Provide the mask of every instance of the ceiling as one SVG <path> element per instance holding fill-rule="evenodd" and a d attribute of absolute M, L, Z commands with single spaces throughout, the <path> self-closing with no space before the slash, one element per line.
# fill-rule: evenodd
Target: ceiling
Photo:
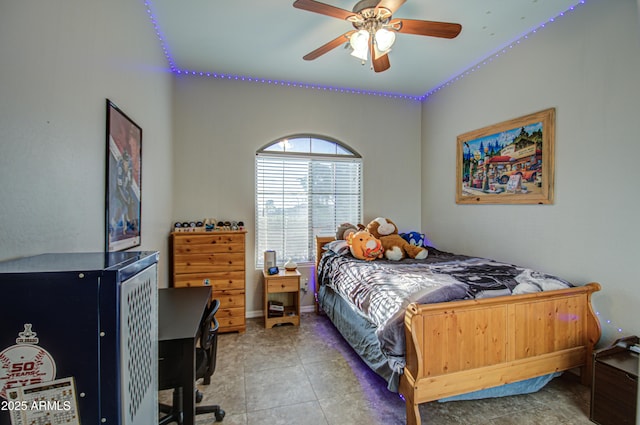
<path fill-rule="evenodd" d="M 583 0 L 408 0 L 392 17 L 460 23 L 463 30 L 455 40 L 399 33 L 389 57 L 391 68 L 381 73 L 374 73 L 369 64 L 363 65 L 346 50 L 339 47 L 312 61 L 302 60 L 304 55 L 353 28 L 347 21 L 295 8 L 292 0 L 147 0 L 150 25 L 154 25 L 171 66 L 176 72 L 230 78 L 269 80 L 284 84 L 300 84 L 415 97 L 422 97 L 489 58 L 513 46 L 526 35 L 547 25 L 553 25 Z M 323 0 L 327 4 L 351 11 L 357 0 Z"/>

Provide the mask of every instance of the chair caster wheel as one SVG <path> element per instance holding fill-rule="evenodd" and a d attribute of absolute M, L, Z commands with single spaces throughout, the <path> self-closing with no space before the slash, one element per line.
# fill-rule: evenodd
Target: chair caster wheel
<path fill-rule="evenodd" d="M 219 412 L 215 413 L 215 416 L 216 422 L 221 422 L 225 416 L 225 411 L 221 409 L 220 408 Z"/>
<path fill-rule="evenodd" d="M 203 393 L 198 390 L 196 390 L 195 398 L 195 402 L 198 403 L 200 403 L 203 399 Z"/>

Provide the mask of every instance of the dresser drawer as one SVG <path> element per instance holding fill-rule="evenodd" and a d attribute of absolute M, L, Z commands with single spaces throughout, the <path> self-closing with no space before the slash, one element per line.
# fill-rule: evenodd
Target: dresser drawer
<path fill-rule="evenodd" d="M 224 333 L 225 332 L 243 329 L 245 326 L 244 307 L 239 308 L 232 308 L 220 309 L 216 314 L 216 318 L 220 325 L 220 332 Z"/>
<path fill-rule="evenodd" d="M 174 287 L 187 287 L 210 286 L 215 290 L 245 289 L 245 271 L 234 271 L 232 272 L 215 272 L 199 273 L 179 274 L 174 277 Z"/>
<path fill-rule="evenodd" d="M 205 234 L 174 234 L 174 248 L 175 252 L 185 253 L 202 252 L 224 252 L 229 250 L 244 251 L 244 234 L 222 234 Z"/>
<path fill-rule="evenodd" d="M 244 253 L 244 245 L 239 243 L 237 244 L 176 244 L 174 250 L 175 254 L 181 255 L 192 254 L 226 253 Z"/>
<path fill-rule="evenodd" d="M 212 298 L 220 300 L 220 308 L 223 309 L 237 307 L 244 307 L 245 303 L 245 295 L 244 291 L 234 290 L 228 291 L 216 291 L 212 292 Z"/>
<path fill-rule="evenodd" d="M 245 253 L 226 253 L 224 254 L 202 254 L 180 255 L 176 254 L 174 257 L 174 274 L 191 273 L 199 273 L 215 271 L 244 271 L 245 267 Z"/>
<path fill-rule="evenodd" d="M 220 311 L 216 314 L 216 318 L 218 321 L 220 326 L 219 330 L 223 333 L 229 331 L 244 330 L 245 325 L 244 310 L 243 308 L 241 309 L 230 309 L 234 311 L 226 311 L 230 314 L 225 314 L 224 315 L 225 311 Z"/>

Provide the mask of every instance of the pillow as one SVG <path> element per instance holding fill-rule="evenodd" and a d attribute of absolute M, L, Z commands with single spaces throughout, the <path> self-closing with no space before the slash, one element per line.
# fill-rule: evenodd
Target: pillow
<path fill-rule="evenodd" d="M 346 240 L 335 240 L 324 245 L 322 249 L 330 251 L 340 256 L 347 255 L 345 254 L 350 254 L 350 249 L 348 245 Z"/>
<path fill-rule="evenodd" d="M 523 294 L 560 289 L 564 289 L 573 286 L 572 284 L 559 278 L 539 272 L 533 271 L 529 269 L 526 269 L 514 278 L 518 284 L 513 291 L 513 295 Z"/>

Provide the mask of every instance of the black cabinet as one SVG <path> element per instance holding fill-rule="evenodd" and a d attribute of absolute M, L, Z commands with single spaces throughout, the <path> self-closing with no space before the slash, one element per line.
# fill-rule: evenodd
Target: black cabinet
<path fill-rule="evenodd" d="M 33 402 L 47 402 L 47 410 L 15 408 L 10 412 L 5 404 L 0 404 L 0 425 L 17 424 L 70 423 L 118 425 L 146 425 L 158 422 L 157 392 L 157 270 L 158 252 L 113 252 L 51 253 L 0 262 L 0 384 L 0 401 L 9 400 L 16 403 L 8 406 L 32 406 Z"/>
<path fill-rule="evenodd" d="M 590 417 L 591 421 L 601 425 L 635 425 L 637 402 L 638 368 L 638 354 L 629 350 L 630 346 L 638 343 L 638 338 L 634 336 L 618 340 L 610 347 L 596 351 L 594 354 Z"/>

